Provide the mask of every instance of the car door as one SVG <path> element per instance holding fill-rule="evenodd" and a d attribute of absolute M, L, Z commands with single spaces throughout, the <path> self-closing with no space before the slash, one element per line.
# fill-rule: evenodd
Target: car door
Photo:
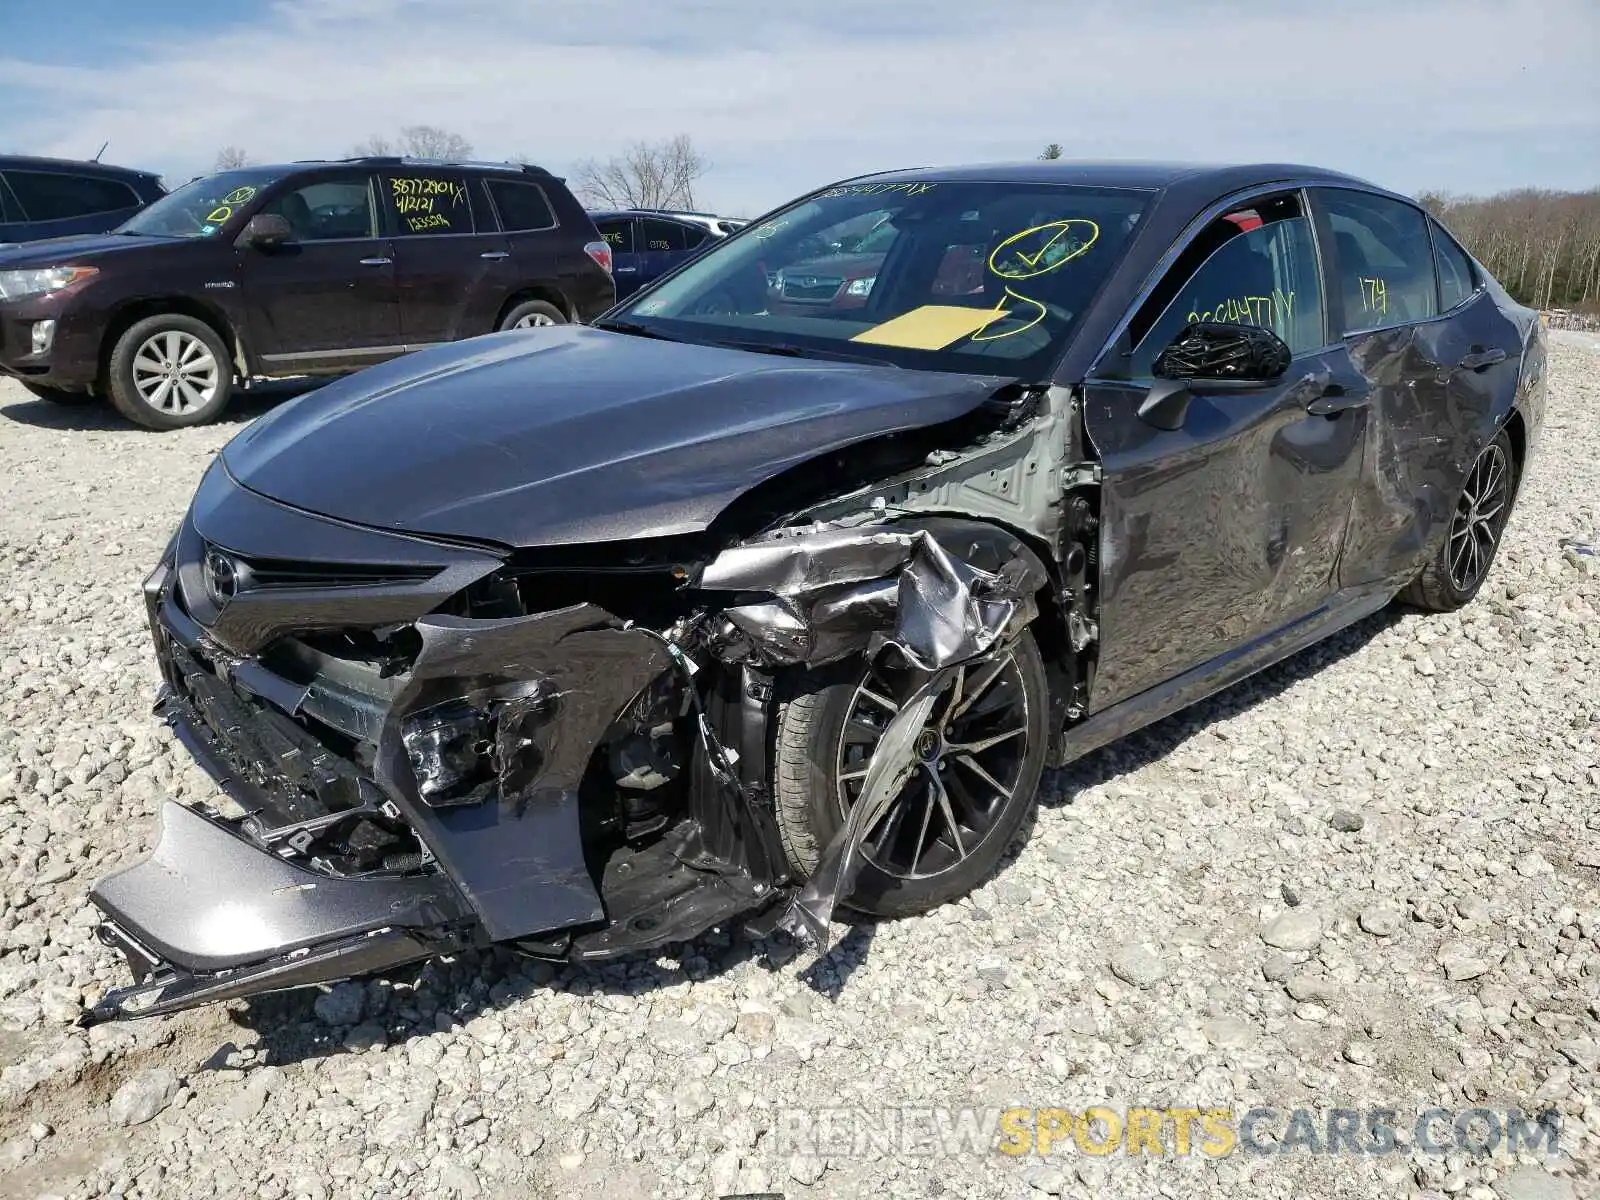
<path fill-rule="evenodd" d="M 666 218 L 639 218 L 637 229 L 640 271 L 638 287 L 643 287 L 669 272 L 688 257 L 688 231 L 682 223 Z"/>
<path fill-rule="evenodd" d="M 465 172 L 400 166 L 380 173 L 379 188 L 383 198 L 387 227 L 393 239 L 400 328 L 403 342 L 410 348 L 457 340 L 492 330 L 497 296 L 501 295 L 510 254 L 491 217 L 481 189 L 475 199 Z"/>
<path fill-rule="evenodd" d="M 1365 396 L 1342 346 L 1328 344 L 1317 239 L 1302 193 L 1295 191 L 1249 199 L 1211 221 L 1188 243 L 1085 384 L 1085 425 L 1101 461 L 1099 664 L 1089 703 L 1097 711 L 1264 636 L 1323 604 L 1332 592 L 1366 440 Z M 1152 382 L 1154 359 L 1186 325 L 1199 320 L 1269 326 L 1288 344 L 1294 358 L 1275 384 L 1195 394 L 1179 429 L 1157 429 L 1136 414 Z"/>
<path fill-rule="evenodd" d="M 1329 254 L 1330 312 L 1355 364 L 1371 391 L 1373 435 L 1366 472 L 1369 485 L 1360 495 L 1341 579 L 1349 586 L 1388 579 L 1399 586 L 1415 575 L 1449 521 L 1466 471 L 1492 429 L 1497 397 L 1508 398 L 1518 378 L 1521 338 L 1480 283 L 1464 256 L 1419 208 L 1396 198 L 1351 189 L 1316 188 L 1311 197 Z M 1455 260 L 1444 274 L 1450 283 L 1449 304 L 1440 306 L 1442 279 L 1436 265 L 1436 239 Z"/>
<path fill-rule="evenodd" d="M 489 176 L 483 182 L 508 255 L 502 264 L 504 269 L 496 316 L 514 296 L 544 299 L 567 311 L 576 306 L 571 274 L 575 257 L 590 262 L 574 244 L 573 232 L 563 229 L 545 187 L 536 180 Z"/>
<path fill-rule="evenodd" d="M 287 183 L 269 197 L 260 211 L 282 216 L 290 226 L 293 240 L 271 250 L 241 248 L 240 275 L 248 343 L 267 374 L 350 369 L 399 353 L 401 344 L 392 243 L 381 232 L 371 173 L 353 171 Z"/>
<path fill-rule="evenodd" d="M 636 222 L 631 218 L 604 218 L 596 221 L 596 226 L 602 237 L 611 247 L 613 259 L 613 275 L 616 291 L 616 299 L 620 301 L 638 290 L 642 284 L 641 265 L 642 256 L 638 252 Z"/>
<path fill-rule="evenodd" d="M 123 181 L 97 175 L 77 174 L 68 171 L 7 168 L 5 175 L 7 184 L 27 226 L 23 239 L 34 240 L 78 234 L 103 232 L 114 228 L 140 209 L 144 204 L 133 188 Z"/>

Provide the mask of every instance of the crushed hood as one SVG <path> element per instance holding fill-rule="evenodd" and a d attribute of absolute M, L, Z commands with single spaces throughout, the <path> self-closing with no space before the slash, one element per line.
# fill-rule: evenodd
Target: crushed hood
<path fill-rule="evenodd" d="M 376 527 L 530 547 L 701 532 L 740 494 L 789 467 L 866 438 L 952 420 L 978 407 L 1006 379 L 801 359 L 650 339 L 580 327 L 545 328 L 492 335 L 410 355 L 298 397 L 262 417 L 225 447 L 224 462 L 235 480 L 255 491 L 311 512 Z"/>

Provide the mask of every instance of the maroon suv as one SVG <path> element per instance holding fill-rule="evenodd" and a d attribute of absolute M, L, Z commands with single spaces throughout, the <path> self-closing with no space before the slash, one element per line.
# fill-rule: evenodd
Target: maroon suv
<path fill-rule="evenodd" d="M 210 422 L 225 408 L 234 385 L 258 378 L 344 374 L 418 348 L 506 329 L 589 321 L 614 303 L 610 248 L 561 180 L 539 168 L 370 157 L 340 161 L 244 168 L 195 180 L 144 209 L 109 234 L 54 240 L 0 251 L 0 375 L 13 376 L 38 397 L 69 405 L 107 398 L 130 420 L 156 430 Z"/>

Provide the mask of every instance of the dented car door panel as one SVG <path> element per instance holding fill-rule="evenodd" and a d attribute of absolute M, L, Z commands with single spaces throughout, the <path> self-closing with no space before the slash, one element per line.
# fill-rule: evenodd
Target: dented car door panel
<path fill-rule="evenodd" d="M 1340 580 L 1348 586 L 1391 578 L 1405 581 L 1446 529 L 1468 468 L 1510 413 L 1522 365 L 1522 332 L 1484 292 L 1454 312 L 1423 322 L 1349 335 L 1350 359 L 1371 390 L 1373 434 L 1365 475 L 1370 484 L 1359 492 Z"/>
<path fill-rule="evenodd" d="M 1090 707 L 1101 710 L 1297 618 L 1323 602 L 1336 587 L 1335 575 L 1365 454 L 1368 424 L 1365 406 L 1355 405 L 1326 416 L 1308 414 L 1307 407 L 1348 371 L 1340 348 L 1296 360 L 1282 383 L 1268 388 L 1196 396 L 1179 431 L 1155 430 L 1136 415 L 1148 384 L 1092 381 L 1086 388 L 1085 422 L 1102 469 L 1100 532 L 1100 655 Z"/>

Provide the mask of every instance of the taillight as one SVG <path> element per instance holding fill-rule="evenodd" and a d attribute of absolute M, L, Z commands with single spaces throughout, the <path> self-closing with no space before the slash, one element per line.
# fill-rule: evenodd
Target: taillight
<path fill-rule="evenodd" d="M 609 274 L 613 271 L 613 257 L 611 247 L 605 240 L 588 242 L 584 247 L 584 251 L 600 266 Z"/>

